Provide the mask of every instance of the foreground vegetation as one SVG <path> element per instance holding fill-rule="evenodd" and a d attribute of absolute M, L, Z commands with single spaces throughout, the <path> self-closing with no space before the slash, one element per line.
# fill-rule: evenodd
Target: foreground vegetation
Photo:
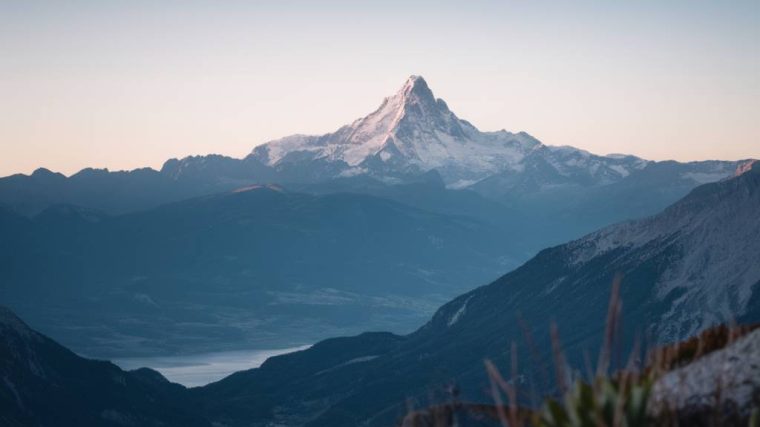
<path fill-rule="evenodd" d="M 686 408 L 674 407 L 672 396 L 653 396 L 653 390 L 658 381 L 666 375 L 690 364 L 712 353 L 726 348 L 740 338 L 760 328 L 760 324 L 739 326 L 719 325 L 679 343 L 656 348 L 648 353 L 642 367 L 637 365 L 635 356 L 641 352 L 636 344 L 625 367 L 613 373 L 608 373 L 611 349 L 619 323 L 621 304 L 618 295 L 618 285 L 614 284 L 610 302 L 605 335 L 596 371 L 571 381 L 572 376 L 563 356 L 556 327 L 552 326 L 552 336 L 557 393 L 547 397 L 539 408 L 533 409 L 523 405 L 522 390 L 518 390 L 518 366 L 516 344 L 512 343 L 511 375 L 506 378 L 492 362 L 486 360 L 484 365 L 491 383 L 492 404 L 461 403 L 454 394 L 451 402 L 410 412 L 401 422 L 402 427 L 454 427 L 487 426 L 514 427 L 522 426 L 543 427 L 626 427 L 671 426 L 741 426 L 760 427 L 760 393 L 753 391 L 752 406 L 748 411 L 725 401 L 718 386 L 706 402 Z"/>

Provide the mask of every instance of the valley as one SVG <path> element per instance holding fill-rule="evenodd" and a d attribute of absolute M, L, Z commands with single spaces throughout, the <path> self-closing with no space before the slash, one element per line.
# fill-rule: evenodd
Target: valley
<path fill-rule="evenodd" d="M 149 368 L 158 372 L 170 381 L 188 387 L 204 386 L 222 379 L 238 371 L 258 368 L 268 358 L 280 355 L 308 349 L 309 345 L 297 347 L 269 350 L 239 350 L 174 356 L 140 357 L 113 359 L 113 363 L 127 371 L 142 368 Z"/>

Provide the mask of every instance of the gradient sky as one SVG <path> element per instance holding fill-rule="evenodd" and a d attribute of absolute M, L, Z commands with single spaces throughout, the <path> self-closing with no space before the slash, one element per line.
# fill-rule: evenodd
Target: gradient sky
<path fill-rule="evenodd" d="M 760 157 L 760 1 L 607 1 L 553 2 L 537 0 L 503 1 L 290 1 L 68 1 L 0 0 L 0 174 L 28 173 L 40 166 L 70 174 L 86 166 L 125 169 L 147 166 L 158 168 L 167 158 L 213 153 L 241 157 L 262 142 L 295 133 L 326 133 L 374 110 L 385 96 L 393 94 L 410 74 L 423 75 L 437 96 L 445 99 L 453 111 L 483 130 L 524 130 L 547 144 L 576 146 L 597 153 L 630 153 L 651 159 L 697 160 Z"/>

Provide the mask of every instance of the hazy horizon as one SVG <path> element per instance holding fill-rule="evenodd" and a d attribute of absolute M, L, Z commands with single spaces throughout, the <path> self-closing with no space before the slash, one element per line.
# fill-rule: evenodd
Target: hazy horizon
<path fill-rule="evenodd" d="M 665 4 L 649 1 L 630 4 L 582 2 L 571 5 L 484 1 L 462 5 L 455 2 L 356 2 L 339 1 L 229 2 L 222 8 L 209 1 L 104 3 L 91 1 L 57 2 L 7 2 L 0 5 L 0 94 L 0 177 L 44 167 L 68 175 L 87 167 L 129 170 L 141 167 L 159 168 L 166 159 L 211 153 L 241 158 L 259 144 L 292 134 L 324 134 L 375 110 L 385 96 L 393 95 L 411 73 L 424 76 L 436 96 L 445 100 L 453 111 L 482 130 L 526 131 L 547 145 L 571 145 L 597 154 L 626 153 L 652 160 L 735 160 L 760 156 L 760 4 L 748 0 L 722 4 L 682 1 Z"/>

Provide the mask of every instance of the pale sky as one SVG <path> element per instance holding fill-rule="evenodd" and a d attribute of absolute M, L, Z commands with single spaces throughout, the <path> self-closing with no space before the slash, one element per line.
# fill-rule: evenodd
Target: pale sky
<path fill-rule="evenodd" d="M 85 167 L 105 167 L 114 170 L 151 166 L 158 169 L 167 158 L 216 153 L 242 158 L 257 144 L 295 133 L 324 134 L 374 110 L 385 96 L 393 94 L 410 74 L 422 74 L 434 92 L 458 115 L 483 130 L 526 131 L 548 145 L 573 145 L 599 154 L 628 153 L 655 160 L 679 160 L 760 158 L 760 1 L 595 1 L 557 2 L 537 0 L 402 1 L 314 0 L 238 1 L 68 1 L 0 0 L 0 176 L 46 167 L 69 175 Z"/>

